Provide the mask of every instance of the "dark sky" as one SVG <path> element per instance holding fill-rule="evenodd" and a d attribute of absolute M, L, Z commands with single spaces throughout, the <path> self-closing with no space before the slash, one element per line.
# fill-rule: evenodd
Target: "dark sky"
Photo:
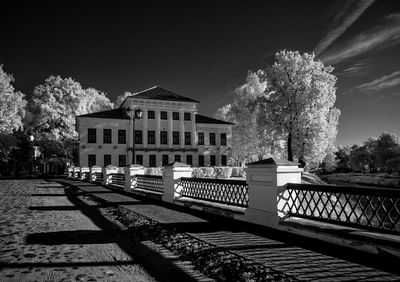
<path fill-rule="evenodd" d="M 126 91 L 135 92 L 157 85 L 200 101 L 200 114 L 211 115 L 219 107 L 230 102 L 234 89 L 244 83 L 248 71 L 264 67 L 273 63 L 274 53 L 283 49 L 316 52 L 318 58 L 335 67 L 335 73 L 338 77 L 337 106 L 342 112 L 340 121 L 337 145 L 359 143 L 371 136 L 377 136 L 386 131 L 400 135 L 400 1 L 395 0 L 333 1 L 280 1 L 129 1 L 28 1 L 24 2 L 8 1 L 14 3 L 0 6 L 0 62 L 6 71 L 14 75 L 16 88 L 29 96 L 35 85 L 42 83 L 50 74 L 73 78 L 86 87 L 92 87 L 106 92 L 111 100 Z"/>

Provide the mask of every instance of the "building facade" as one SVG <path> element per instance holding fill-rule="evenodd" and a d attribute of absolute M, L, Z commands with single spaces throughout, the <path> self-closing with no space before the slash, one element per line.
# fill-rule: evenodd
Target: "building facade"
<path fill-rule="evenodd" d="M 79 134 L 79 148 L 80 166 L 91 166 L 95 165 L 106 166 L 110 164 L 118 166 L 123 166 L 134 163 L 150 167 L 162 166 L 175 161 L 186 163 L 195 166 L 220 166 L 229 165 L 231 154 L 231 145 L 232 123 L 215 119 L 198 114 L 197 106 L 199 102 L 172 92 L 161 87 L 157 86 L 128 96 L 118 109 L 93 113 L 77 116 L 77 130 Z"/>

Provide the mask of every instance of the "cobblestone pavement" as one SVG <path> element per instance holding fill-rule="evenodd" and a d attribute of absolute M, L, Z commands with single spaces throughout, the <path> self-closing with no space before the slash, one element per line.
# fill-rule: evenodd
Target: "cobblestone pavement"
<path fill-rule="evenodd" d="M 121 227 L 109 222 L 102 217 L 98 205 L 87 198 L 85 204 L 91 206 L 83 210 L 69 199 L 65 193 L 64 187 L 58 183 L 41 180 L 1 180 L 0 185 L 0 281 L 135 281 L 200 280 L 204 277 L 194 271 L 179 268 L 180 262 L 174 261 L 174 256 L 160 247 L 148 242 L 135 243 L 133 238 L 124 237 Z"/>
<path fill-rule="evenodd" d="M 97 197 L 109 202 L 120 203 L 122 207 L 149 218 L 167 226 L 172 227 L 187 233 L 196 238 L 238 254 L 248 259 L 262 264 L 269 268 L 274 269 L 301 280 L 308 281 L 400 281 L 400 275 L 379 269 L 376 261 L 371 261 L 369 266 L 356 260 L 350 260 L 340 255 L 344 248 L 338 248 L 335 254 L 328 254 L 323 248 L 328 248 L 326 244 L 315 243 L 321 251 L 305 247 L 298 242 L 266 234 L 261 234 L 247 230 L 244 224 L 212 220 L 179 210 L 153 204 L 149 202 L 144 203 L 126 196 L 115 193 L 105 193 L 104 187 L 91 185 L 76 181 L 70 181 L 69 183 L 77 186 L 81 189 L 92 193 Z M 380 258 L 370 256 L 371 260 L 382 260 Z M 135 204 L 129 204 L 130 200 Z M 358 252 L 358 256 L 364 256 Z"/>

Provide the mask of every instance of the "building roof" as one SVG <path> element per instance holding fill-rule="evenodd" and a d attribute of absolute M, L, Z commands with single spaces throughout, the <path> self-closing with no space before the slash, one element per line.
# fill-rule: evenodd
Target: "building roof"
<path fill-rule="evenodd" d="M 78 117 L 82 117 L 101 118 L 120 119 L 129 119 L 129 117 L 126 113 L 126 110 L 122 108 L 120 108 L 116 109 L 98 112 L 86 114 L 77 116 Z"/>
<path fill-rule="evenodd" d="M 136 93 L 132 95 L 127 97 L 127 99 L 130 98 L 150 99 L 159 100 L 179 101 L 184 102 L 189 102 L 200 103 L 197 101 L 192 99 L 178 94 L 163 88 L 159 86 L 155 86 L 150 88 Z"/>
<path fill-rule="evenodd" d="M 195 121 L 197 123 L 215 124 L 224 124 L 235 125 L 232 123 L 220 120 L 205 116 L 198 114 L 196 114 Z"/>

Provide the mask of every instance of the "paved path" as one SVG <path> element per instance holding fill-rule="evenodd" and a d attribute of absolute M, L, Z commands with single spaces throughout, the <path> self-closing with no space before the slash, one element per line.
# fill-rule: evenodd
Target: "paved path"
<path fill-rule="evenodd" d="M 89 199 L 82 196 L 72 196 L 67 193 L 68 189 L 58 183 L 41 180 L 1 180 L 0 185 L 0 281 L 182 281 L 210 280 L 191 268 L 190 264 L 180 261 L 172 254 L 163 248 L 151 242 L 136 241 L 120 226 L 104 217 L 102 213 L 106 209 Z M 104 188 L 86 184 L 86 189 L 101 193 L 113 194 Z M 115 200 L 119 195 L 113 193 Z"/>
<path fill-rule="evenodd" d="M 225 248 L 248 259 L 252 260 L 301 280 L 320 281 L 400 281 L 399 275 L 376 268 L 377 263 L 382 266 L 382 261 L 378 262 L 378 258 L 350 251 L 356 255 L 343 255 L 343 248 L 333 248 L 324 243 L 314 242 L 305 244 L 290 236 L 286 238 L 280 234 L 266 234 L 255 230 L 249 231 L 246 224 L 235 223 L 212 219 L 187 213 L 181 209 L 174 209 L 138 200 L 130 197 L 118 194 L 103 187 L 75 181 L 68 182 L 108 202 L 119 204 L 125 208 L 171 227 L 177 228 L 197 238 L 220 247 Z M 327 249 L 329 254 L 318 252 L 322 248 Z M 365 262 L 360 263 L 363 259 L 356 256 L 368 257 Z M 376 266 L 366 266 L 369 262 Z"/>

